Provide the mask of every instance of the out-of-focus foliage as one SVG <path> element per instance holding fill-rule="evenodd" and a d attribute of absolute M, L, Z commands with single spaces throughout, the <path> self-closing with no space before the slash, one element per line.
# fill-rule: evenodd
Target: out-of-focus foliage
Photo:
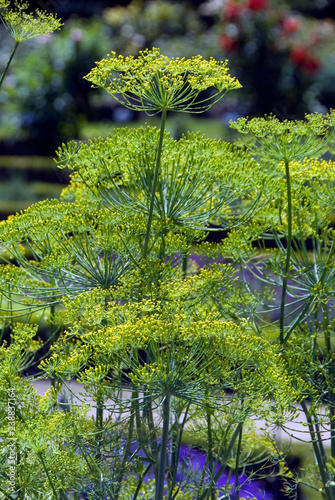
<path fill-rule="evenodd" d="M 215 20 L 202 15 L 201 5 L 184 1 L 175 1 L 169 2 L 162 0 L 146 2 L 142 0 L 132 0 L 127 7 L 119 5 L 107 8 L 103 12 L 104 21 L 113 28 L 113 49 L 120 53 L 135 54 L 143 48 L 154 46 L 158 47 L 166 54 L 173 57 L 182 52 L 185 57 L 189 57 L 200 54 L 206 58 L 215 57 L 220 59 L 222 52 L 217 43 L 216 30 L 209 27 Z"/>
<path fill-rule="evenodd" d="M 315 16 L 323 14 L 318 11 L 316 2 L 313 10 L 314 2 L 293 2 L 270 0 L 226 0 L 221 3 L 219 14 L 222 20 L 222 30 L 218 41 L 227 56 L 233 62 L 232 66 L 237 68 L 237 74 L 244 87 L 244 92 L 250 105 L 250 113 L 274 113 L 281 116 L 300 115 L 307 111 L 324 112 L 333 102 L 328 103 L 331 80 L 334 76 L 334 43 L 335 25 L 334 20 L 327 18 L 321 19 Z M 308 13 L 302 9 L 310 8 Z"/>
<path fill-rule="evenodd" d="M 80 123 L 91 117 L 92 112 L 88 100 L 89 86 L 82 79 L 97 59 L 104 55 L 110 48 L 107 27 L 102 25 L 96 18 L 88 21 L 80 20 L 71 20 L 57 36 L 41 37 L 26 43 L 25 50 L 13 61 L 11 74 L 5 79 L 3 89 L 0 93 L 0 105 L 5 111 L 0 120 L 0 134 L 13 137 L 16 141 L 24 139 L 30 142 L 31 149 L 35 147 L 39 154 L 46 152 L 52 153 L 61 139 L 77 137 Z"/>

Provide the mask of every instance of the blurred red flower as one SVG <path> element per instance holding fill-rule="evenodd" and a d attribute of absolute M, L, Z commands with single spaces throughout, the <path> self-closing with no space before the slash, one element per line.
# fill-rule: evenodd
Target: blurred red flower
<path fill-rule="evenodd" d="M 236 40 L 235 40 L 228 35 L 224 33 L 219 36 L 219 44 L 224 51 L 229 52 L 230 52 L 237 48 L 237 45 Z"/>
<path fill-rule="evenodd" d="M 267 8 L 267 0 L 248 0 L 248 8 L 251 10 L 255 11 L 259 11 L 263 10 Z"/>
<path fill-rule="evenodd" d="M 320 68 L 320 63 L 313 55 L 309 53 L 307 48 L 301 45 L 300 45 L 293 48 L 290 54 L 290 58 L 293 63 L 294 64 L 309 73 L 313 73 L 317 72 Z"/>
<path fill-rule="evenodd" d="M 237 19 L 240 15 L 245 9 L 245 5 L 242 3 L 237 1 L 231 0 L 225 3 L 223 10 L 223 15 L 224 21 L 231 22 Z"/>
<path fill-rule="evenodd" d="M 298 31 L 301 27 L 301 21 L 296 17 L 290 16 L 286 16 L 282 21 L 282 27 L 284 31 L 292 33 Z"/>

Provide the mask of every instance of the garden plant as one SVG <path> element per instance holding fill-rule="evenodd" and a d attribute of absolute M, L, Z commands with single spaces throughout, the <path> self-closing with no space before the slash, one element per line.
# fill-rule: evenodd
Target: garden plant
<path fill-rule="evenodd" d="M 165 130 L 167 112 L 203 113 L 231 91 L 239 92 L 240 83 L 229 75 L 227 63 L 195 56 L 189 59 L 164 57 L 157 48 L 126 57 L 111 52 L 84 77 L 95 87 L 103 88 L 124 107 L 160 116 L 160 129 L 145 125 L 136 129 L 119 128 L 106 138 L 60 145 L 56 153 L 57 166 L 71 169 L 71 181 L 59 200 L 42 201 L 0 223 L 1 265 L 0 278 L 2 321 L 0 356 L 1 453 L 0 458 L 0 498 L 27 500 L 112 499 L 195 500 L 272 498 L 253 488 L 251 479 L 279 473 L 286 478 L 285 489 L 290 495 L 299 483 L 307 484 L 327 500 L 335 497 L 335 416 L 333 334 L 335 237 L 330 220 L 334 202 L 335 164 L 331 158 L 335 113 L 307 115 L 304 121 L 280 121 L 272 116 L 250 119 L 242 118 L 231 125 L 241 133 L 242 141 L 232 144 L 190 133 L 175 141 Z M 272 432 L 279 427 L 285 429 L 303 411 L 307 424 L 301 439 L 312 444 L 316 465 L 310 471 L 290 470 Z M 14 34 L 28 22 L 20 6 L 11 11 L 7 1 L 0 3 L 2 18 Z M 192 453 L 184 450 L 188 438 L 205 452 L 206 457 L 199 471 L 191 466 Z M 41 397 L 34 386 L 35 379 L 51 379 L 51 388 Z M 226 235 L 219 244 L 207 242 L 208 234 L 223 230 Z M 48 323 L 48 339 L 42 342 L 40 333 Z M 253 423 L 256 418 L 264 422 L 263 434 Z M 49 19 L 49 32 L 59 27 L 59 22 Z M 26 375 L 31 366 L 39 367 L 35 377 Z M 79 395 L 73 391 L 75 379 L 82 385 Z M 330 449 L 323 443 L 330 438 Z"/>

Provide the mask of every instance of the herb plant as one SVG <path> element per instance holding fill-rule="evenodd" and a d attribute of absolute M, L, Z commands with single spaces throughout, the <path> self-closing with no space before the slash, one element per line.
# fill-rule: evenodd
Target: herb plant
<path fill-rule="evenodd" d="M 286 478 L 305 482 L 286 468 L 285 458 L 268 432 L 257 438 L 251 421 L 261 417 L 270 428 L 283 427 L 296 416 L 298 402 L 305 413 L 321 482 L 312 485 L 328 500 L 333 498 L 335 447 L 333 354 L 331 342 L 333 319 L 333 234 L 328 217 L 333 205 L 334 162 L 318 158 L 333 140 L 334 115 L 311 115 L 303 122 L 280 122 L 272 117 L 239 121 L 233 126 L 246 135 L 246 145 L 233 145 L 191 133 L 175 141 L 164 128 L 167 112 L 204 112 L 228 92 L 239 88 L 241 84 L 229 75 L 226 62 L 206 61 L 199 56 L 189 59 L 169 59 L 154 49 L 141 52 L 137 58 L 107 55 L 85 78 L 95 86 L 102 87 L 125 106 L 161 116 L 160 130 L 146 125 L 137 129 L 119 129 L 105 139 L 62 145 L 56 153 L 58 166 L 71 169 L 71 181 L 59 200 L 42 201 L 0 223 L 0 236 L 3 262 L 0 275 L 3 323 L 0 365 L 1 445 L 0 494 L 5 499 L 101 499 L 124 500 L 140 498 L 213 500 L 217 498 L 252 498 L 240 474 L 249 464 L 278 463 Z M 180 461 L 183 439 L 189 435 L 198 436 L 207 457 L 200 476 L 180 476 Z M 51 378 L 51 388 L 41 397 L 25 372 L 38 360 L 38 379 Z M 15 394 L 15 457 L 11 450 L 12 429 L 8 424 L 8 400 Z M 224 229 L 227 235 L 218 245 L 206 242 L 207 234 Z M 41 320 L 51 325 L 46 345 L 37 339 Z M 332 442 L 330 457 L 323 444 L 323 431 L 329 431 Z M 234 484 L 219 482 L 227 466 Z M 15 469 L 15 483 L 8 472 L 9 461 Z M 76 380 L 82 385 L 79 395 L 72 390 Z M 59 404 L 61 395 L 65 397 L 66 412 Z M 267 284 L 259 292 L 255 280 Z M 325 417 L 318 411 L 326 404 Z"/>

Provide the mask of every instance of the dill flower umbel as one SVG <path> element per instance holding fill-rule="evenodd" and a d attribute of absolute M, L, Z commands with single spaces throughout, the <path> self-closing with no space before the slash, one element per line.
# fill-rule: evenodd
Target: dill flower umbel
<path fill-rule="evenodd" d="M 105 88 L 110 95 L 128 108 L 153 114 L 163 110 L 172 110 L 182 112 L 202 112 L 208 109 L 215 103 L 224 96 L 227 91 L 242 87 L 237 79 L 228 75 L 227 61 L 221 62 L 212 58 L 208 61 L 199 56 L 192 57 L 191 59 L 179 58 L 170 59 L 166 56 L 160 54 L 159 48 L 141 51 L 138 57 L 117 55 L 113 52 L 99 62 L 85 78 L 95 86 Z M 212 95 L 198 98 L 199 94 L 208 89 L 212 89 Z"/>
<path fill-rule="evenodd" d="M 55 15 L 36 9 L 36 16 L 30 13 L 24 12 L 30 5 L 26 2 L 15 2 L 15 9 L 10 9 L 10 1 L 2 0 L 0 3 L 0 18 L 6 28 L 10 33 L 16 42 L 19 43 L 40 36 L 49 36 L 54 31 L 58 29 L 62 26 L 61 22 Z"/>
<path fill-rule="evenodd" d="M 334 139 L 335 113 L 333 109 L 325 116 L 317 113 L 305 115 L 305 120 L 287 120 L 281 121 L 273 115 L 257 118 L 249 119 L 246 117 L 239 118 L 236 122 L 231 122 L 230 126 L 241 133 L 249 136 L 246 141 L 246 145 L 253 153 L 273 161 L 300 161 L 307 157 L 314 157 L 324 151 L 329 142 Z"/>

